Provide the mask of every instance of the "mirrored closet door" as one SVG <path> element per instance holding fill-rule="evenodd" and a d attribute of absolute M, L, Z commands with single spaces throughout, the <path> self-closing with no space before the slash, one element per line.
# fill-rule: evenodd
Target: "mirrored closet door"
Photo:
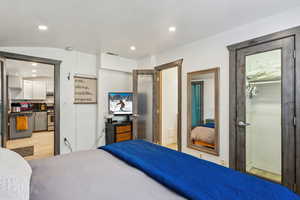
<path fill-rule="evenodd" d="M 237 51 L 236 76 L 236 123 L 237 161 L 236 165 L 237 169 L 251 174 L 263 178 L 292 187 L 295 181 L 295 147 L 294 112 L 295 108 L 294 99 L 294 89 L 295 85 L 294 74 L 294 37 L 286 38 L 242 49 Z"/>

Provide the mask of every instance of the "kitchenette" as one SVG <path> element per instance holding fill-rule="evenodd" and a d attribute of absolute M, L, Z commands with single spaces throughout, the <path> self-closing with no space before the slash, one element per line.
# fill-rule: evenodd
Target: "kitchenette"
<path fill-rule="evenodd" d="M 27 73 L 10 73 L 7 78 L 8 82 L 7 86 L 8 88 L 8 111 L 7 115 L 8 123 L 7 132 L 8 139 L 6 143 L 6 147 L 20 154 L 28 160 L 49 157 L 54 155 L 54 139 L 55 123 L 54 100 L 54 81 L 53 76 L 45 74 L 40 74 L 29 76 L 23 76 Z M 38 70 L 28 69 L 31 73 L 35 74 Z"/>
<path fill-rule="evenodd" d="M 11 111 L 7 113 L 9 114 L 9 139 L 17 139 L 22 138 L 31 137 L 33 132 L 48 131 L 54 131 L 54 122 L 55 118 L 54 114 L 53 103 L 43 103 L 21 102 L 16 103 L 11 103 Z"/>

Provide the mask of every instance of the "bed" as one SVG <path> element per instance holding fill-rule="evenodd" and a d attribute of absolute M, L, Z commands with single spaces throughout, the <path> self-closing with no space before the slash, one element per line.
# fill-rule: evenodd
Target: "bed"
<path fill-rule="evenodd" d="M 132 140 L 108 145 L 95 150 L 78 152 L 46 159 L 31 161 L 29 163 L 32 170 L 30 182 L 30 200 L 97 200 L 101 199 L 108 200 L 128 199 L 133 200 L 180 200 L 184 199 L 207 200 L 218 200 L 237 199 L 248 200 L 252 199 L 263 200 L 267 199 L 282 200 L 295 200 L 300 199 L 298 196 L 283 186 L 260 179 L 253 176 L 241 173 L 192 156 L 169 149 L 141 140 Z M 26 173 L 28 178 L 29 169 Z M 1 194 L 1 183 L 0 185 L 0 196 Z M 18 200 L 11 198 L 7 200 Z"/>
<path fill-rule="evenodd" d="M 141 200 L 182 200 L 184 198 L 152 179 L 137 169 L 127 164 L 106 151 L 100 149 L 94 150 L 78 152 L 42 160 L 31 161 L 30 164 L 32 168 L 31 192 L 31 196 L 30 200 L 116 200 L 120 199 Z"/>
<path fill-rule="evenodd" d="M 211 148 L 214 148 L 215 146 L 215 126 L 213 122 L 209 122 L 204 124 L 203 124 L 193 127 L 191 131 L 191 139 L 193 144 L 195 145 L 199 145 Z"/>

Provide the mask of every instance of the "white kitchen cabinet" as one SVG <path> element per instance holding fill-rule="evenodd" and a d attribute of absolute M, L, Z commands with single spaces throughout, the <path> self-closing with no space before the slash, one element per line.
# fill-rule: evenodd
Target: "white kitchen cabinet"
<path fill-rule="evenodd" d="M 33 81 L 27 80 L 23 80 L 23 95 L 24 99 L 33 99 Z"/>
<path fill-rule="evenodd" d="M 15 89 L 9 88 L 9 97 L 14 100 L 23 100 L 24 98 L 23 90 L 21 89 L 22 90 L 18 89 Z"/>
<path fill-rule="evenodd" d="M 54 80 L 52 79 L 47 79 L 46 82 L 46 92 L 49 93 L 54 93 Z"/>
<path fill-rule="evenodd" d="M 36 100 L 45 100 L 46 98 L 46 82 L 44 81 L 33 81 L 33 99 Z"/>
<path fill-rule="evenodd" d="M 8 78 L 8 88 L 12 89 L 21 90 L 23 88 L 23 84 L 22 79 L 20 76 L 13 75 L 9 75 Z"/>
<path fill-rule="evenodd" d="M 23 93 L 23 98 L 18 97 L 18 99 L 35 100 L 46 100 L 46 82 L 44 81 L 37 81 L 27 80 L 23 80 L 23 90 L 22 95 Z"/>

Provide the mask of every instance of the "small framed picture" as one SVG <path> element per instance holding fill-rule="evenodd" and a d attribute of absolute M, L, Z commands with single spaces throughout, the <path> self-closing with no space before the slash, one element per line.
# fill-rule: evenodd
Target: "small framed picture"
<path fill-rule="evenodd" d="M 74 104 L 97 104 L 97 78 L 84 77 L 80 76 L 74 76 Z"/>

